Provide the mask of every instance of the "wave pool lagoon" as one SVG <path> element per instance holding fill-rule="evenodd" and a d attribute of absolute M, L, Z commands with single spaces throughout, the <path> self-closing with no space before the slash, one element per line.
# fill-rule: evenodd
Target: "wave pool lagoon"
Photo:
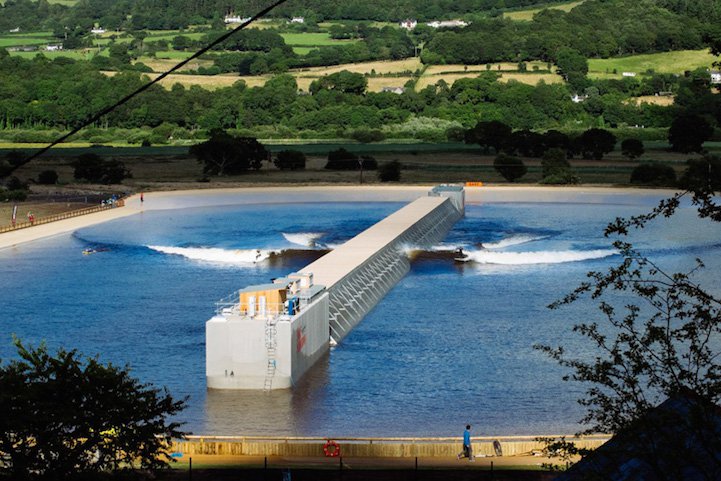
<path fill-rule="evenodd" d="M 464 219 L 458 222 L 443 244 L 414 258 L 411 271 L 339 346 L 335 347 L 293 390 L 270 392 L 208 392 L 205 385 L 204 323 L 213 314 L 214 302 L 242 286 L 264 282 L 300 268 L 402 206 L 402 201 L 372 202 L 370 198 L 346 203 L 341 195 L 318 202 L 252 203 L 229 199 L 225 205 L 192 206 L 190 200 L 177 209 L 151 210 L 60 236 L 0 251 L 0 359 L 15 357 L 11 334 L 34 346 L 44 340 L 52 349 L 61 346 L 132 368 L 133 374 L 145 382 L 167 387 L 177 397 L 188 396 L 188 407 L 180 417 L 194 433 L 222 435 L 441 436 L 457 434 L 459 427 L 470 421 L 478 435 L 575 433 L 583 411 L 576 401 L 583 388 L 561 380 L 564 371 L 532 347 L 536 343 L 563 344 L 579 354 L 589 354 L 588 345 L 570 331 L 573 323 L 601 318 L 590 300 L 553 312 L 545 306 L 577 287 L 589 270 L 604 270 L 620 260 L 602 228 L 616 217 L 648 212 L 661 194 L 617 193 L 591 199 L 581 192 L 562 198 L 546 193 L 518 198 L 511 194 L 472 198 Z M 685 206 L 677 217 L 656 223 L 630 237 L 642 251 L 668 269 L 687 269 L 698 256 L 707 263 L 701 278 L 707 286 L 720 286 L 721 228 L 697 219 L 693 210 Z M 438 255 L 462 247 L 470 262 L 455 262 L 452 255 Z M 96 250 L 92 255 L 83 255 L 84 248 Z"/>

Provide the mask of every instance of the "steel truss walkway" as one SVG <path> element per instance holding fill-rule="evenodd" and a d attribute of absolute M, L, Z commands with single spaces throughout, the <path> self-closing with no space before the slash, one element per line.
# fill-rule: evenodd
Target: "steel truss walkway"
<path fill-rule="evenodd" d="M 420 198 L 394 213 L 305 268 L 301 272 L 312 273 L 316 284 L 324 285 L 329 292 L 330 308 L 330 335 L 334 342 L 339 343 L 411 268 L 407 253 L 408 249 L 421 249 L 430 247 L 440 242 L 455 223 L 463 214 L 463 190 L 456 190 L 456 199 L 443 196 L 432 196 Z"/>

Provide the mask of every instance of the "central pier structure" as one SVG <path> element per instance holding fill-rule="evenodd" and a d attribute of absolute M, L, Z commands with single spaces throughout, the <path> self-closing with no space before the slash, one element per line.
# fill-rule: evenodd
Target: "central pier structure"
<path fill-rule="evenodd" d="M 449 230 L 464 214 L 465 193 L 462 186 L 443 185 L 433 188 L 426 196 L 415 200 L 301 270 L 267 284 L 245 287 L 217 303 L 216 315 L 206 322 L 206 374 L 208 387 L 215 389 L 282 389 L 292 387 L 318 359 L 334 344 L 339 343 L 410 269 L 408 250 L 429 248 L 443 240 Z"/>

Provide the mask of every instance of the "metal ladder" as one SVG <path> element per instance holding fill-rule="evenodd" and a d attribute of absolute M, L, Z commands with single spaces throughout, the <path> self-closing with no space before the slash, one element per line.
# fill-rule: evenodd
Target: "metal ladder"
<path fill-rule="evenodd" d="M 265 339 L 267 354 L 267 360 L 266 375 L 264 385 L 264 391 L 269 391 L 272 387 L 272 383 L 276 369 L 276 359 L 277 337 L 277 320 L 273 318 L 269 318 L 266 322 L 265 331 Z"/>

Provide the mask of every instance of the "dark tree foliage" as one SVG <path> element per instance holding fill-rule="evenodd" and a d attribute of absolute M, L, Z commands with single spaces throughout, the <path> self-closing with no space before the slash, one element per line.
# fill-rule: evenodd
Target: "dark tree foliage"
<path fill-rule="evenodd" d="M 274 163 L 277 168 L 281 170 L 300 170 L 305 169 L 306 163 L 306 157 L 304 153 L 296 150 L 284 150 L 279 152 L 274 160 Z"/>
<path fill-rule="evenodd" d="M 571 168 L 570 164 L 567 158 L 567 154 L 565 150 L 557 148 L 547 150 L 543 155 L 541 163 L 542 169 L 542 177 L 547 177 L 553 175 L 561 175 L 570 170 Z"/>
<path fill-rule="evenodd" d="M 592 128 L 582 133 L 575 141 L 575 149 L 585 159 L 590 159 L 601 160 L 603 155 L 613 151 L 617 140 L 615 136 L 610 132 L 604 129 Z"/>
<path fill-rule="evenodd" d="M 569 75 L 576 73 L 585 76 L 588 72 L 588 60 L 579 52 L 571 48 L 561 48 L 556 55 L 556 64 L 562 76 L 568 80 Z"/>
<path fill-rule="evenodd" d="M 37 183 L 43 185 L 53 185 L 57 183 L 58 179 L 58 173 L 54 170 L 44 170 L 38 174 L 38 178 Z"/>
<path fill-rule="evenodd" d="M 666 186 L 670 187 L 676 185 L 676 172 L 670 165 L 655 163 L 642 163 L 635 167 L 631 173 L 630 182 L 634 184 L 657 186 Z"/>
<path fill-rule="evenodd" d="M 540 157 L 544 154 L 546 147 L 543 135 L 533 132 L 527 129 L 514 131 L 508 138 L 503 148 L 504 152 L 510 155 L 516 154 L 527 157 Z"/>
<path fill-rule="evenodd" d="M 633 138 L 629 138 L 623 140 L 621 144 L 621 149 L 623 155 L 631 160 L 633 160 L 643 155 L 645 151 L 643 142 L 641 140 Z"/>
<path fill-rule="evenodd" d="M 260 169 L 263 160 L 267 160 L 270 154 L 263 145 L 253 138 L 233 136 L 223 131 L 217 130 L 212 132 L 210 138 L 205 142 L 194 145 L 190 148 L 190 153 L 196 157 L 199 163 L 203 163 L 203 173 L 213 175 L 235 175 L 243 173 L 250 169 L 256 170 Z"/>
<path fill-rule="evenodd" d="M 633 229 L 640 229 L 676 214 L 684 197 L 697 209 L 698 217 L 721 223 L 721 209 L 717 195 L 721 187 L 718 158 L 708 157 L 703 160 L 689 165 L 684 176 L 684 190 L 662 201 L 648 213 L 628 218 L 618 218 L 606 227 L 605 234 L 616 239 L 613 243 L 621 258 L 620 263 L 604 272 L 590 272 L 586 281 L 565 297 L 549 306 L 555 309 L 587 299 L 598 303 L 599 316 L 574 325 L 573 331 L 586 338 L 594 349 L 592 354 L 580 357 L 569 353 L 562 347 L 536 346 L 571 371 L 564 379 L 582 383 L 587 390 L 579 403 L 587 408 L 582 422 L 587 426 L 585 433 L 641 433 L 635 442 L 625 444 L 624 458 L 641 460 L 649 466 L 657 480 L 684 479 L 684 474 L 661 468 L 671 455 L 677 457 L 681 467 L 687 466 L 698 479 L 717 479 L 721 466 L 718 461 L 721 444 L 717 433 L 708 437 L 710 421 L 713 432 L 719 429 L 719 404 L 721 400 L 721 348 L 721 302 L 716 287 L 706 288 L 699 281 L 699 271 L 705 267 L 700 259 L 683 271 L 669 272 L 638 250 L 626 238 Z M 680 398 L 692 401 L 693 409 L 675 410 L 676 419 L 660 419 L 653 410 L 665 400 Z"/>
<path fill-rule="evenodd" d="M 721 158 L 712 155 L 708 155 L 701 159 L 689 159 L 687 162 L 687 167 L 679 181 L 681 187 L 685 189 L 691 190 L 700 186 L 708 190 L 715 191 L 721 191 Z"/>
<path fill-rule="evenodd" d="M 514 182 L 524 176 L 527 172 L 527 168 L 521 159 L 517 157 L 507 155 L 501 153 L 494 159 L 493 168 L 509 182 Z"/>
<path fill-rule="evenodd" d="M 378 168 L 378 178 L 381 182 L 400 181 L 401 175 L 401 163 L 394 159 L 393 161 L 380 164 Z"/>
<path fill-rule="evenodd" d="M 512 133 L 511 127 L 499 121 L 480 121 L 472 128 L 466 131 L 465 138 L 465 143 L 470 144 L 479 144 L 484 152 L 487 153 L 492 146 L 496 153 L 500 152 L 503 146 L 506 145 Z"/>
<path fill-rule="evenodd" d="M 379 142 L 385 139 L 385 135 L 381 130 L 377 129 L 372 129 L 362 128 L 351 131 L 349 137 L 359 142 L 364 143 Z"/>
<path fill-rule="evenodd" d="M 325 169 L 332 170 L 376 170 L 378 167 L 377 161 L 373 157 L 367 156 L 359 156 L 342 148 L 328 152 L 328 161 L 325 166 Z"/>
<path fill-rule="evenodd" d="M 686 153 L 693 152 L 701 152 L 703 148 L 703 143 L 711 138 L 713 132 L 713 128 L 703 117 L 696 115 L 683 115 L 674 119 L 669 130 L 668 138 L 673 150 Z"/>
<path fill-rule="evenodd" d="M 76 351 L 59 350 L 52 355 L 43 344 L 35 349 L 23 345 L 15 339 L 19 359 L 0 363 L 0 441 L 0 473 L 12 479 L 70 479 L 78 475 L 131 469 L 135 466 L 152 470 L 167 467 L 171 459 L 168 450 L 170 439 L 184 436 L 178 422 L 169 422 L 167 418 L 181 412 L 186 402 L 174 400 L 168 392 L 143 383 L 130 376 L 129 369 L 100 363 L 97 358 L 84 358 Z"/>
<path fill-rule="evenodd" d="M 21 181 L 17 176 L 12 176 L 6 181 L 5 186 L 8 190 L 15 191 L 24 191 L 28 190 L 28 183 Z"/>
<path fill-rule="evenodd" d="M 557 149 L 568 150 L 570 145 L 570 141 L 569 136 L 559 131 L 551 129 L 547 131 L 544 135 L 544 143 L 547 149 Z"/>
<path fill-rule="evenodd" d="M 125 167 L 124 163 L 114 159 L 105 160 L 93 152 L 79 155 L 71 164 L 74 168 L 74 178 L 92 183 L 111 184 L 119 184 L 126 178 L 132 177 L 131 172 Z"/>
<path fill-rule="evenodd" d="M 309 88 L 311 93 L 316 94 L 321 90 L 326 90 L 337 91 L 342 93 L 359 95 L 365 93 L 368 81 L 364 75 L 343 70 L 343 71 L 324 76 L 319 79 L 312 82 Z"/>

